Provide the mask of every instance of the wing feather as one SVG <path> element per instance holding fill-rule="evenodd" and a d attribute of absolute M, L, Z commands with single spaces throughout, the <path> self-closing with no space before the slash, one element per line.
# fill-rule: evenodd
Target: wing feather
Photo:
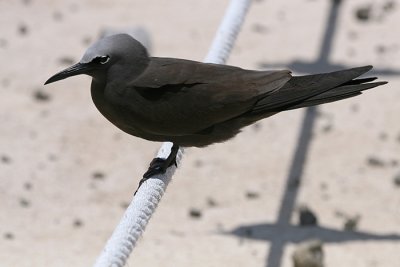
<path fill-rule="evenodd" d="M 137 92 L 142 98 L 139 107 L 147 107 L 143 111 L 139 111 L 144 119 L 141 124 L 150 132 L 166 135 L 183 135 L 195 133 L 214 125 L 225 121 L 249 111 L 260 98 L 277 90 L 290 80 L 291 76 L 289 71 L 253 71 L 225 65 L 209 64 L 186 60 L 163 58 L 152 58 L 150 65 L 143 73 L 129 84 L 129 90 L 134 90 L 135 93 L 127 94 L 127 101 L 138 101 Z M 162 121 L 165 116 L 169 118 L 167 124 Z M 136 105 L 129 105 L 129 108 L 135 108 Z"/>

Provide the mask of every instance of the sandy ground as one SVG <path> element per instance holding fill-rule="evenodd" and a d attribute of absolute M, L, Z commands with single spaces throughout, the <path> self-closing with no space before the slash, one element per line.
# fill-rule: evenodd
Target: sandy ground
<path fill-rule="evenodd" d="M 228 2 L 208 0 L 196 1 L 183 0 L 165 1 L 144 0 L 128 1 L 87 0 L 83 1 L 35 0 L 14 1 L 0 0 L 0 267 L 49 266 L 91 266 L 129 202 L 141 176 L 160 145 L 126 135 L 107 122 L 94 107 L 90 97 L 88 77 L 78 77 L 44 87 L 43 82 L 51 75 L 79 59 L 90 42 L 94 41 L 105 26 L 124 27 L 143 26 L 151 35 L 154 55 L 203 60 Z M 395 186 L 394 179 L 400 172 L 400 79 L 398 75 L 382 76 L 390 84 L 349 100 L 327 105 L 320 108 L 296 204 L 305 204 L 317 214 L 320 227 L 316 231 L 297 227 L 297 212 L 292 213 L 292 227 L 276 225 L 284 190 L 304 111 L 300 110 L 283 113 L 248 128 L 232 141 L 202 149 L 188 149 L 182 165 L 177 172 L 147 230 L 130 259 L 129 266 L 265 266 L 276 256 L 284 267 L 292 266 L 291 255 L 299 239 L 318 238 L 324 240 L 325 266 L 350 266 L 355 267 L 400 266 L 400 186 Z M 288 64 L 295 60 L 314 62 L 318 56 L 329 8 L 329 1 L 296 0 L 292 1 L 267 0 L 254 2 L 228 64 L 257 69 L 263 62 Z M 394 1 L 394 9 L 385 11 L 384 6 L 391 1 L 354 0 L 343 2 L 329 62 L 351 66 L 371 64 L 378 68 L 400 70 L 400 41 L 397 28 L 400 22 L 400 3 Z M 368 21 L 362 22 L 355 17 L 355 9 L 373 3 L 373 13 Z M 343 214 L 350 216 L 360 215 L 356 233 L 342 231 L 345 220 Z M 240 227 L 262 225 L 260 232 L 248 232 L 246 238 L 235 235 Z M 271 244 L 283 243 L 283 255 L 268 255 Z M 189 216 L 191 210 L 200 211 L 200 217 Z"/>

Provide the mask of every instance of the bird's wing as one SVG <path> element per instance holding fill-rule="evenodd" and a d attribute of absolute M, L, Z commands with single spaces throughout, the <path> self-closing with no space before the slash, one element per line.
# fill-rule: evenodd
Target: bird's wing
<path fill-rule="evenodd" d="M 153 119 L 149 119 L 149 124 L 156 121 L 157 125 L 148 130 L 156 131 L 160 134 L 181 135 L 196 133 L 213 125 L 240 115 L 251 109 L 258 99 L 282 87 L 291 78 L 290 71 L 252 71 L 230 66 L 214 64 L 208 64 L 186 60 L 163 58 L 152 58 L 150 65 L 142 74 L 130 83 L 129 87 L 138 92 L 148 101 L 148 106 L 152 109 L 147 111 L 154 114 L 161 114 L 159 121 L 155 115 Z M 168 118 L 168 125 L 162 126 L 161 118 Z"/>
<path fill-rule="evenodd" d="M 189 60 L 170 58 L 161 58 L 153 57 L 147 69 L 138 77 L 133 82 L 136 87 L 157 88 L 164 87 L 167 85 L 175 85 L 210 84 L 227 87 L 230 92 L 221 92 L 214 89 L 213 93 L 222 93 L 226 95 L 237 93 L 241 95 L 241 98 L 252 98 L 257 95 L 264 94 L 275 90 L 281 87 L 291 78 L 290 71 L 285 70 L 281 71 L 259 71 L 247 70 L 237 67 L 225 65 L 208 63 L 203 63 Z"/>

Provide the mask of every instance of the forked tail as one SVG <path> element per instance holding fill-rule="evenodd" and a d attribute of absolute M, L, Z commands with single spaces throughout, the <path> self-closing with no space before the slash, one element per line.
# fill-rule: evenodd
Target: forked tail
<path fill-rule="evenodd" d="M 372 66 L 365 66 L 356 68 L 321 74 L 292 77 L 282 88 L 267 96 L 259 100 L 251 111 L 249 115 L 257 115 L 280 112 L 282 111 L 317 105 L 336 101 L 355 96 L 360 95 L 362 91 L 376 87 L 388 83 L 386 82 L 373 82 L 376 77 L 356 79 L 358 77 L 372 69 Z"/>

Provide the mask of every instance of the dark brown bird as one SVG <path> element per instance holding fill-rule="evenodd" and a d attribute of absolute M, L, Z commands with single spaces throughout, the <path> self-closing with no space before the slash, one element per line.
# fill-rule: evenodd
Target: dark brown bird
<path fill-rule="evenodd" d="M 46 84 L 79 74 L 86 74 L 92 76 L 91 92 L 93 100 L 98 110 L 111 122 L 126 133 L 152 141 L 168 141 L 174 143 L 170 156 L 166 160 L 156 159 L 144 176 L 146 178 L 163 171 L 174 162 L 179 146 L 188 147 L 202 147 L 215 143 L 225 141 L 235 136 L 244 127 L 282 111 L 332 102 L 361 94 L 361 91 L 385 84 L 387 82 L 372 82 L 377 78 L 356 78 L 370 70 L 372 66 L 361 67 L 329 73 L 294 77 L 289 70 L 271 71 L 262 71 L 248 70 L 226 65 L 210 64 L 187 60 L 171 58 L 150 57 L 144 47 L 136 40 L 124 33 L 104 38 L 93 44 L 86 52 L 80 62 L 56 74 L 46 81 Z"/>

